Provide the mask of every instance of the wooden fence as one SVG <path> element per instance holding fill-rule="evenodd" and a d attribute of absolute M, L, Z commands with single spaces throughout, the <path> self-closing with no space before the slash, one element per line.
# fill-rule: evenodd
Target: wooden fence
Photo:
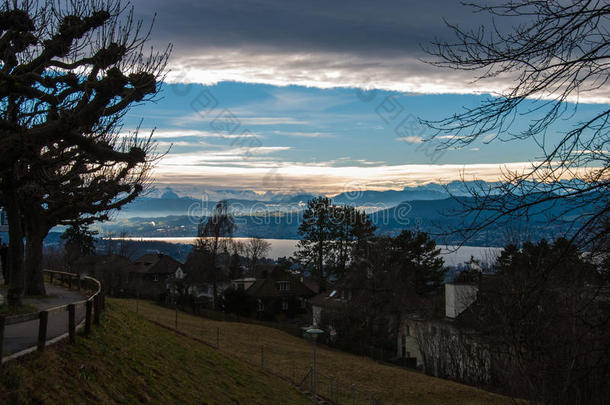
<path fill-rule="evenodd" d="M 36 320 L 39 320 L 37 346 L 22 350 L 25 352 L 35 349 L 43 351 L 47 343 L 48 320 L 50 314 L 68 311 L 68 331 L 67 335 L 71 344 L 75 342 L 76 329 L 84 322 L 84 332 L 87 336 L 90 332 L 92 323 L 97 325 L 100 321 L 100 314 L 105 306 L 105 297 L 102 292 L 101 283 L 94 278 L 87 276 L 81 277 L 77 274 L 65 272 L 49 270 L 42 270 L 50 284 L 57 284 L 66 286 L 70 289 L 74 288 L 79 291 L 83 290 L 93 292 L 87 299 L 47 309 L 42 311 L 26 314 L 6 316 L 0 316 L 0 365 L 3 358 L 4 339 L 5 329 L 7 326 Z M 76 308 L 81 305 L 85 305 L 85 318 L 78 326 L 76 323 Z M 60 334 L 60 339 L 66 337 Z"/>

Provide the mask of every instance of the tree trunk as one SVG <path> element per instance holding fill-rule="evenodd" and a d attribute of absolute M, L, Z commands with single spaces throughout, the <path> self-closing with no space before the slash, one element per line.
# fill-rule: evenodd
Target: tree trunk
<path fill-rule="evenodd" d="M 26 243 L 25 260 L 26 288 L 27 295 L 33 295 L 42 296 L 46 295 L 42 270 L 43 242 L 46 232 L 40 229 L 29 229 L 27 233 Z"/>
<path fill-rule="evenodd" d="M 8 217 L 9 233 L 9 250 L 8 254 L 9 274 L 9 286 L 7 296 L 7 301 L 10 306 L 20 306 L 25 292 L 25 276 L 23 262 L 24 247 L 23 246 L 23 231 L 18 199 L 16 193 L 13 191 L 5 189 L 3 194 L 6 212 Z"/>

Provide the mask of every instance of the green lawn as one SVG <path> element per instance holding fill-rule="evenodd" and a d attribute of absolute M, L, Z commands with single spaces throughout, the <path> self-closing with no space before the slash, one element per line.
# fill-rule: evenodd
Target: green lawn
<path fill-rule="evenodd" d="M 102 326 L 94 327 L 90 338 L 78 337 L 76 346 L 62 343 L 47 349 L 43 354 L 36 353 L 6 364 L 0 373 L 0 404 L 115 404 L 149 403 L 156 404 L 309 404 L 313 403 L 285 381 L 235 359 L 228 358 L 208 346 L 153 324 L 129 311 L 126 306 L 109 300 L 107 310 L 102 319 Z"/>

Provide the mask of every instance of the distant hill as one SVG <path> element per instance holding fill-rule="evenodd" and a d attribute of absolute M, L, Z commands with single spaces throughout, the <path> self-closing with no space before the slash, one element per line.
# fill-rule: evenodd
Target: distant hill
<path fill-rule="evenodd" d="M 390 190 L 384 191 L 363 191 L 345 192 L 332 197 L 332 201 L 337 204 L 344 204 L 358 206 L 377 206 L 382 207 L 384 206 L 388 208 L 399 204 L 404 201 L 423 200 L 436 200 L 445 199 L 449 196 L 446 192 L 428 189 L 416 189 L 406 188 L 401 191 Z"/>
<path fill-rule="evenodd" d="M 472 197 L 458 197 L 448 199 L 428 201 L 414 201 L 404 202 L 394 207 L 371 214 L 371 218 L 377 226 L 377 232 L 392 235 L 396 234 L 405 229 L 420 229 L 434 235 L 438 242 L 445 244 L 454 244 L 464 242 L 461 234 L 446 235 L 451 231 L 458 231 L 463 228 L 463 224 L 468 224 L 477 216 L 477 221 L 483 221 L 497 214 L 496 212 L 481 212 L 465 214 L 462 210 L 464 204 L 473 204 Z M 597 209 L 592 205 L 583 205 L 577 201 L 568 198 L 539 204 L 529 212 L 528 217 L 519 212 L 514 216 L 504 218 L 484 231 L 478 233 L 475 239 L 468 241 L 468 245 L 479 246 L 502 246 L 509 240 L 521 241 L 526 240 L 553 239 L 561 235 L 571 235 L 581 222 L 580 214 Z M 514 199 L 521 201 L 529 199 L 533 200 L 536 196 L 515 196 Z M 564 214 L 560 220 L 556 219 L 560 214 Z"/>

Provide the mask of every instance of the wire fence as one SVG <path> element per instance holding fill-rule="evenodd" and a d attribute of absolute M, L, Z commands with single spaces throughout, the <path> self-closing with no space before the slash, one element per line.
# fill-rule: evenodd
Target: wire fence
<path fill-rule="evenodd" d="M 162 326 L 205 343 L 229 356 L 234 357 L 264 371 L 275 375 L 289 382 L 310 394 L 314 394 L 314 374 L 311 366 L 313 358 L 309 350 L 306 360 L 302 351 L 298 352 L 289 347 L 278 347 L 266 336 L 247 335 L 227 322 L 211 321 L 205 318 L 193 316 L 174 309 L 170 309 L 135 300 L 129 307 L 139 315 Z M 316 395 L 321 399 L 334 404 L 347 405 L 380 405 L 381 402 L 374 393 L 360 388 L 335 376 L 317 371 L 315 378 Z M 274 330 L 269 330 L 272 335 Z"/>

